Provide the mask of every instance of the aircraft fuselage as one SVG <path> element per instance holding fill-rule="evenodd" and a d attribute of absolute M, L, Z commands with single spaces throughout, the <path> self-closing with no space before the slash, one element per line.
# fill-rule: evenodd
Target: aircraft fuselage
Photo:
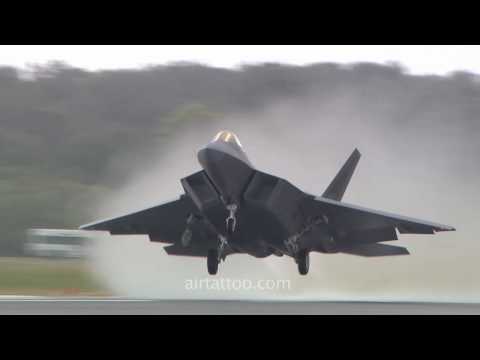
<path fill-rule="evenodd" d="M 292 253 L 285 244 L 285 240 L 301 230 L 305 222 L 301 215 L 301 210 L 298 203 L 307 196 L 301 191 L 286 181 L 280 184 L 272 182 L 270 188 L 264 180 L 270 176 L 266 174 L 256 171 L 236 139 L 220 138 L 213 141 L 198 152 L 198 160 L 213 186 L 221 201 L 217 202 L 216 206 L 203 212 L 203 216 L 214 228 L 217 234 L 228 237 L 228 244 L 238 252 L 247 253 L 256 257 L 264 257 L 274 254 L 279 256 Z M 227 221 L 232 205 L 235 209 L 235 229 L 229 233 Z M 291 212 L 294 207 L 299 208 L 297 212 Z M 320 232 L 316 231 L 317 241 Z M 217 216 L 223 211 L 223 216 Z M 283 207 L 289 211 L 282 211 Z M 304 241 L 308 241 L 307 235 Z M 262 177 L 262 181 L 257 180 Z"/>
<path fill-rule="evenodd" d="M 236 135 L 228 131 L 220 131 L 211 142 L 198 152 L 198 160 L 202 169 L 180 180 L 185 192 L 178 199 L 129 214 L 84 225 L 81 229 L 109 231 L 112 235 L 147 234 L 151 241 L 170 244 L 163 249 L 170 255 L 207 257 L 208 274 L 217 274 L 219 263 L 231 254 L 244 253 L 257 257 L 288 255 L 295 259 L 300 275 L 308 274 L 310 252 L 330 253 L 340 252 L 361 256 L 381 256 L 404 255 L 409 253 L 406 248 L 382 243 L 397 240 L 397 233 L 430 234 L 441 231 L 454 231 L 454 227 L 345 203 L 341 201 L 361 155 L 357 148 L 353 151 L 321 196 L 313 196 L 302 191 L 284 179 L 255 169 L 247 157 Z"/>

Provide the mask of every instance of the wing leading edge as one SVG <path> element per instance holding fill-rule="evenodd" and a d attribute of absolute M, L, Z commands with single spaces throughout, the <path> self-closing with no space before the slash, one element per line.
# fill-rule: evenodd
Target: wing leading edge
<path fill-rule="evenodd" d="M 312 197 L 309 205 L 308 212 L 317 215 L 326 215 L 329 223 L 336 235 L 337 243 L 337 251 L 358 256 L 376 256 L 409 255 L 408 250 L 402 247 L 380 244 L 381 242 L 397 240 L 397 229 L 400 233 L 421 234 L 431 234 L 442 231 L 455 231 L 453 227 L 432 222 L 376 210 L 321 197 Z"/>
<path fill-rule="evenodd" d="M 396 228 L 400 233 L 423 234 L 431 234 L 442 231 L 455 231 L 454 227 L 437 223 L 377 210 L 375 210 L 322 197 L 315 197 L 313 202 L 315 210 L 327 215 L 339 230 L 345 234 L 361 231 L 377 231 L 381 229 Z"/>
<path fill-rule="evenodd" d="M 187 217 L 196 210 L 191 200 L 187 197 L 182 195 L 179 199 L 168 202 L 132 213 L 117 217 L 98 221 L 81 226 L 80 229 L 85 230 L 107 231 L 114 235 L 120 235 L 147 234 L 156 241 L 168 243 L 175 243 L 179 241 L 185 228 Z"/>

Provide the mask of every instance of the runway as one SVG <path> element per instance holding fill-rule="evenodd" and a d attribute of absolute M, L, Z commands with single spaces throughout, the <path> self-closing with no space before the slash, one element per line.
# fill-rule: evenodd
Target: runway
<path fill-rule="evenodd" d="M 120 298 L 108 299 L 84 299 L 23 298 L 16 298 L 12 297 L 0 299 L 0 315 L 107 315 L 182 315 L 197 314 L 201 315 L 216 314 L 222 315 L 227 314 L 251 314 L 255 315 L 266 314 L 273 315 L 277 314 L 300 315 L 379 315 L 467 315 L 480 314 L 480 304 L 415 303 L 402 303 L 342 302 L 258 302 L 246 301 L 152 300 L 124 299 Z"/>

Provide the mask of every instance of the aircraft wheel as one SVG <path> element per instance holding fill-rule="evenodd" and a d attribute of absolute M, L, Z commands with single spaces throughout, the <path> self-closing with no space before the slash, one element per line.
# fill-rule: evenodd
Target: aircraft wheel
<path fill-rule="evenodd" d="M 213 275 L 217 274 L 219 261 L 218 260 L 218 251 L 214 249 L 210 249 L 208 252 L 207 259 L 207 265 L 209 275 Z"/>
<path fill-rule="evenodd" d="M 297 260 L 298 270 L 301 275 L 305 275 L 308 273 L 309 269 L 309 253 L 305 250 L 301 250 L 297 256 Z"/>

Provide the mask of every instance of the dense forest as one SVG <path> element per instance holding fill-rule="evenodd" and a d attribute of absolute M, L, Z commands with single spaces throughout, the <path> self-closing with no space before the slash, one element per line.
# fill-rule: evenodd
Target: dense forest
<path fill-rule="evenodd" d="M 456 117 L 450 121 L 456 121 L 473 134 L 479 134 L 480 86 L 477 76 L 469 73 L 453 73 L 447 76 L 412 76 L 398 65 L 378 65 L 362 63 L 345 66 L 327 63 L 299 66 L 272 64 L 249 65 L 235 70 L 213 68 L 197 64 L 184 63 L 130 70 L 101 71 L 91 72 L 56 62 L 33 68 L 28 72 L 10 67 L 0 68 L 0 207 L 2 235 L 0 239 L 0 253 L 7 255 L 21 255 L 25 229 L 33 227 L 74 228 L 89 218 L 84 212 L 82 204 L 115 190 L 116 182 L 106 175 L 112 158 L 139 152 L 151 143 L 175 138 L 181 128 L 190 124 L 211 121 L 227 114 L 254 110 L 279 99 L 301 96 L 314 91 L 319 100 L 333 91 L 355 93 L 360 102 L 380 97 L 395 99 L 397 106 L 403 109 L 405 116 L 393 120 L 404 124 L 427 108 L 440 112 L 444 111 Z"/>

